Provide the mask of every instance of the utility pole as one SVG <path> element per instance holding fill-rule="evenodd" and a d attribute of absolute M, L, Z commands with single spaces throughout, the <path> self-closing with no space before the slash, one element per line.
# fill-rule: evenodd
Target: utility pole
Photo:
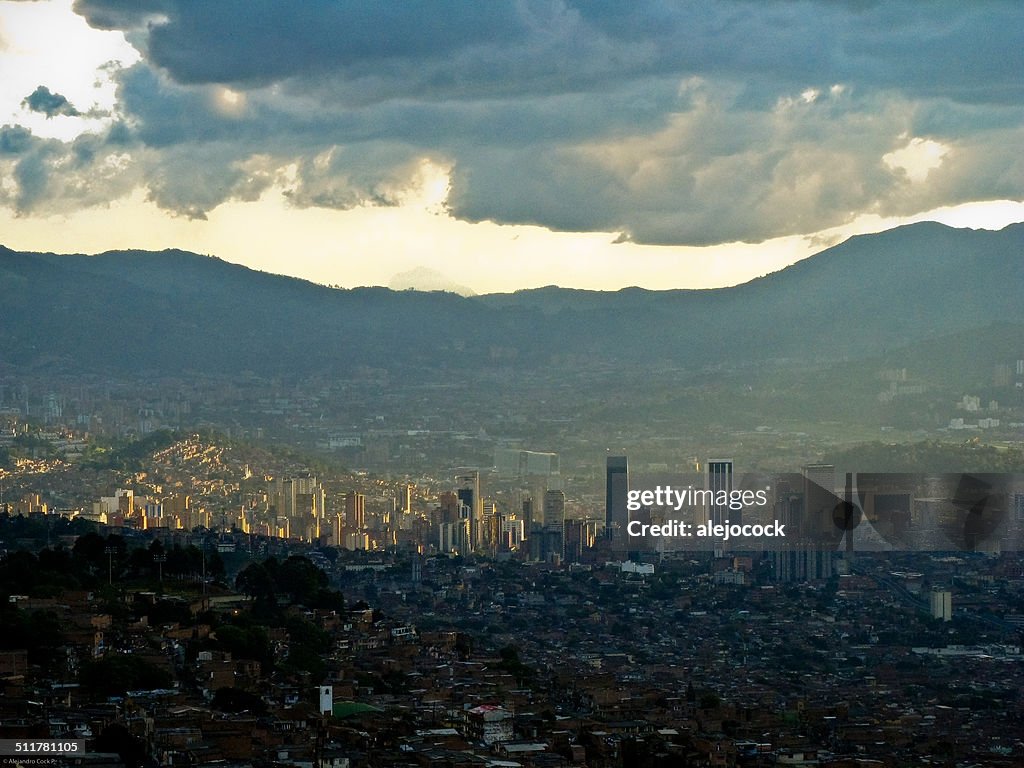
<path fill-rule="evenodd" d="M 316 722 L 316 732 L 314 744 L 313 768 L 322 768 L 323 764 L 323 755 L 325 739 L 325 727 L 324 716 L 322 713 L 318 715 Z"/>
<path fill-rule="evenodd" d="M 112 557 L 116 550 L 116 548 L 112 546 L 107 546 L 104 551 L 108 556 L 108 586 L 112 586 Z"/>

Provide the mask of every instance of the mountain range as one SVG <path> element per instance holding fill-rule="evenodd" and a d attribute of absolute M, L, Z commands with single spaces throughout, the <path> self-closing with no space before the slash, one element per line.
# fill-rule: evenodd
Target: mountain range
<path fill-rule="evenodd" d="M 0 246 L 0 362 L 11 368 L 42 371 L 255 373 L 263 376 L 341 374 L 357 365 L 447 375 L 482 365 L 514 365 L 528 370 L 580 364 L 700 368 L 784 359 L 813 361 L 858 359 L 948 336 L 983 344 L 988 327 L 1024 326 L 1024 223 L 996 231 L 955 229 L 936 223 L 919 223 L 849 240 L 775 273 L 732 288 L 652 291 L 633 287 L 609 293 L 551 287 L 480 296 L 374 288 L 338 289 L 256 271 L 211 257 L 180 251 L 117 251 L 94 255 L 17 252 Z"/>

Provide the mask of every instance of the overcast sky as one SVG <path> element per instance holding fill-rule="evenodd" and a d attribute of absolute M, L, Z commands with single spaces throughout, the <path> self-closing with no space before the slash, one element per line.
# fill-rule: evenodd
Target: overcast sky
<path fill-rule="evenodd" d="M 346 286 L 389 283 L 405 272 L 427 281 L 430 269 L 480 293 L 549 284 L 595 288 L 712 286 L 737 283 L 783 266 L 849 236 L 923 218 L 992 229 L 1024 217 L 1024 2 L 727 1 L 713 2 L 494 0 L 483 2 L 268 0 L 41 0 L 0 3 L 0 243 L 22 249 L 83 253 L 125 247 L 190 249 L 263 269 Z"/>

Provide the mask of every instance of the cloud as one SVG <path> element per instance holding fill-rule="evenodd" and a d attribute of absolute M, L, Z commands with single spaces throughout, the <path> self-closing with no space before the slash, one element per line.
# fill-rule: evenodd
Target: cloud
<path fill-rule="evenodd" d="M 15 155 L 23 153 L 31 146 L 32 140 L 32 135 L 30 131 L 22 126 L 14 125 L 5 125 L 0 130 L 0 155 Z"/>
<path fill-rule="evenodd" d="M 881 109 L 797 100 L 794 109 L 763 111 L 735 108 L 728 94 L 708 93 L 684 111 L 672 114 L 659 129 L 629 136 L 580 141 L 570 147 L 554 145 L 526 156 L 515 149 L 485 148 L 456 162 L 451 207 L 457 214 L 476 221 L 491 218 L 496 207 L 510 218 L 567 230 L 628 231 L 635 242 L 705 244 L 738 240 L 756 241 L 780 235 L 813 231 L 845 222 L 852 212 L 877 206 L 897 183 L 880 160 L 891 148 L 891 138 L 905 131 L 914 118 L 908 105 Z"/>
<path fill-rule="evenodd" d="M 144 182 L 145 165 L 134 161 L 133 152 L 145 153 L 127 134 L 123 124 L 114 124 L 102 133 L 87 133 L 70 142 L 37 137 L 23 127 L 7 125 L 0 129 L 0 179 L 10 179 L 14 184 L 0 184 L 0 205 L 10 207 L 22 214 L 36 212 L 45 214 L 60 213 L 109 202 L 125 195 Z"/>
<path fill-rule="evenodd" d="M 878 4 L 817 2 L 670 4 L 655 0 L 632 3 L 543 0 L 502 0 L 470 5 L 452 0 L 309 0 L 299 6 L 267 0 L 224 0 L 212 4 L 185 0 L 77 0 L 74 8 L 96 27 L 132 30 L 140 34 L 149 60 L 181 83 L 252 86 L 302 79 L 295 87 L 323 86 L 325 80 L 351 98 L 386 99 L 402 94 L 443 98 L 578 89 L 600 90 L 613 81 L 670 72 L 807 86 L 812 73 L 816 80 L 898 88 L 908 93 L 942 93 L 965 101 L 991 100 L 1016 102 L 1024 91 L 1019 75 L 1024 63 L 1020 7 L 1006 2 L 944 3 L 941 11 L 909 1 Z"/>
<path fill-rule="evenodd" d="M 688 3 L 543 0 L 496 0 L 485 3 L 308 0 L 300 5 L 256 0 L 197 3 L 184 0 L 76 0 L 74 8 L 95 28 L 123 30 L 143 54 L 143 61 L 119 72 L 117 119 L 131 152 L 114 149 L 105 135 L 86 160 L 80 145 L 76 162 L 98 167 L 128 153 L 123 179 L 145 186 L 152 201 L 178 214 L 198 218 L 227 200 L 250 200 L 275 185 L 294 206 L 339 208 L 399 204 L 417 184 L 422 161 L 428 160 L 448 173 L 447 210 L 462 220 L 536 224 L 558 230 L 624 232 L 636 243 L 706 244 L 820 231 L 868 213 L 884 216 L 973 200 L 1024 197 L 1024 177 L 1017 154 L 1024 117 L 1024 6 L 1007 2 L 922 4 L 816 1 Z M 46 205 L 49 196 L 74 194 L 64 204 L 102 198 L 102 182 L 52 183 L 66 147 L 39 161 L 51 182 L 22 195 L 22 205 Z M 124 194 L 120 178 L 106 194 Z"/>
<path fill-rule="evenodd" d="M 59 115 L 64 116 L 80 116 L 81 114 L 68 100 L 64 95 L 51 92 L 45 85 L 40 85 L 22 101 L 22 105 L 32 111 L 45 114 L 48 119 Z"/>
<path fill-rule="evenodd" d="M 933 140 L 916 137 L 911 139 L 905 146 L 883 155 L 882 159 L 886 166 L 895 171 L 905 174 L 908 180 L 915 183 L 925 181 L 932 170 L 941 166 L 943 159 L 949 152 L 949 147 Z"/>

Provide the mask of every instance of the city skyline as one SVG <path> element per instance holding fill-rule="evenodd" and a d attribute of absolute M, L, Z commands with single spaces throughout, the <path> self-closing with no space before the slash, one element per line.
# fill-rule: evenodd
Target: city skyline
<path fill-rule="evenodd" d="M 0 752 L 103 767 L 506 765 L 617 768 L 711 765 L 1024 765 L 1024 303 L 1024 4 L 979 2 L 669 2 L 308 0 L 304 3 L 170 0 L 0 0 L 0 282 L 5 288 L 0 340 Z"/>
<path fill-rule="evenodd" d="M 983 2 L 938 14 L 907 3 L 887 7 L 807 3 L 776 6 L 635 7 L 628 13 L 562 4 L 496 4 L 449 14 L 383 5 L 312 6 L 304 14 L 268 9 L 241 16 L 227 4 L 201 10 L 183 3 L 56 2 L 0 2 L 0 126 L 0 228 L 3 244 L 14 249 L 88 253 L 120 248 L 184 248 L 267 271 L 348 287 L 366 284 L 459 288 L 485 293 L 552 284 L 591 289 L 713 287 L 742 283 L 818 252 L 851 235 L 929 219 L 960 227 L 997 228 L 1024 219 L 1017 147 L 1022 142 L 1020 8 Z"/>

